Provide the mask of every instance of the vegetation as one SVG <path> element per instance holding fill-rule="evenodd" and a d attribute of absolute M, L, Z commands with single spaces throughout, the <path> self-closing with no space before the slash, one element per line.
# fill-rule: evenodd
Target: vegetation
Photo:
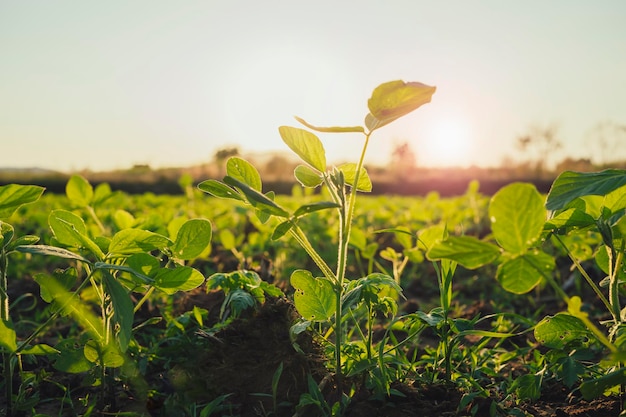
<path fill-rule="evenodd" d="M 626 170 L 614 169 L 588 173 L 565 171 L 555 179 L 546 197 L 531 183 L 511 183 L 490 197 L 480 194 L 478 181 L 471 183 L 460 197 L 442 198 L 436 193 L 415 197 L 366 195 L 374 187 L 364 161 L 373 132 L 429 102 L 435 87 L 398 81 L 377 86 L 369 100 L 365 126 L 319 127 L 298 119 L 306 129 L 284 126 L 278 129 L 283 141 L 303 162 L 294 169 L 298 184 L 287 197 L 266 190 L 256 167 L 238 155 L 227 155 L 224 180 L 206 179 L 195 190 L 191 176 L 179 178 L 183 196 L 115 193 L 107 183 L 95 186 L 78 174 L 67 180 L 64 195 L 44 194 L 42 187 L 15 184 L 0 186 L 0 351 L 3 357 L 0 408 L 7 416 L 124 415 L 202 416 L 417 415 L 540 415 L 567 414 L 569 404 L 590 415 L 619 415 L 623 407 L 626 353 L 623 297 L 626 274 Z M 362 154 L 357 162 L 329 167 L 321 141 L 312 133 L 363 135 Z"/>

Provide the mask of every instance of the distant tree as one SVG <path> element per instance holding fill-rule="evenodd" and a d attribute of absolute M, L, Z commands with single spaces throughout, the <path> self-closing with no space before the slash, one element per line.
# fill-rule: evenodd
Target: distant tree
<path fill-rule="evenodd" d="M 391 154 L 391 158 L 389 168 L 390 173 L 396 178 L 410 179 L 414 175 L 417 168 L 417 159 L 415 153 L 407 141 L 395 144 Z"/>
<path fill-rule="evenodd" d="M 213 157 L 213 159 L 218 168 L 218 174 L 220 177 L 224 175 L 225 169 L 224 165 L 227 159 L 231 157 L 240 155 L 239 149 L 236 147 L 230 147 L 226 148 L 222 148 L 216 151 Z"/>
<path fill-rule="evenodd" d="M 592 153 L 592 156 L 596 157 L 599 165 L 605 166 L 618 161 L 620 159 L 626 159 L 626 154 L 620 152 L 626 142 L 626 125 L 620 124 L 613 121 L 603 121 L 595 125 L 586 135 L 586 140 Z"/>
<path fill-rule="evenodd" d="M 267 162 L 264 167 L 263 173 L 265 177 L 271 178 L 275 180 L 285 180 L 292 179 L 295 167 L 295 163 L 284 156 L 280 155 L 273 155 Z"/>
<path fill-rule="evenodd" d="M 558 127 L 554 124 L 545 126 L 532 126 L 527 134 L 518 137 L 516 142 L 517 148 L 529 155 L 529 162 L 534 165 L 535 173 L 538 177 L 543 177 L 547 170 L 550 160 L 554 159 L 556 151 L 562 148 L 562 143 L 558 138 Z"/>
<path fill-rule="evenodd" d="M 568 157 L 563 160 L 556 165 L 556 170 L 559 174 L 564 171 L 590 172 L 594 170 L 595 168 L 592 162 L 589 158 L 583 158 L 575 159 Z"/>

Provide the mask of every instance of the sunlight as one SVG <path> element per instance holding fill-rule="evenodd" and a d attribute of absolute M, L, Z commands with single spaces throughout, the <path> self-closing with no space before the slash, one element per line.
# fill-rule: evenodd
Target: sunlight
<path fill-rule="evenodd" d="M 429 166 L 449 167 L 454 166 L 466 166 L 471 164 L 472 151 L 470 130 L 468 124 L 460 119 L 444 119 L 434 122 L 426 132 L 425 139 L 422 143 L 422 152 L 418 152 L 420 163 Z"/>

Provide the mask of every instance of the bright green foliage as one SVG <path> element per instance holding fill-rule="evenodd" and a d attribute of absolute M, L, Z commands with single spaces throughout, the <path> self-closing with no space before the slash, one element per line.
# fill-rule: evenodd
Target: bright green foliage
<path fill-rule="evenodd" d="M 163 249 L 173 244 L 167 237 L 150 231 L 138 229 L 124 229 L 115 234 L 112 238 L 108 250 L 110 254 L 121 255 L 128 255 L 136 253 L 148 252 L 154 250 Z"/>
<path fill-rule="evenodd" d="M 475 237 L 469 236 L 451 236 L 431 248 L 427 254 L 430 259 L 450 259 L 470 269 L 474 269 L 496 260 L 500 254 L 498 247 L 490 243 L 481 241 Z"/>
<path fill-rule="evenodd" d="M 489 214 L 491 221 L 493 235 L 502 248 L 513 255 L 521 254 L 534 245 L 540 237 L 546 217 L 544 206 L 544 200 L 532 184 L 515 183 L 507 186 L 498 191 L 492 198 L 489 207 Z"/>
<path fill-rule="evenodd" d="M 315 188 L 319 186 L 323 183 L 323 176 L 318 172 L 314 169 L 306 165 L 298 165 L 294 172 L 295 177 L 302 186 L 307 187 Z"/>
<path fill-rule="evenodd" d="M 547 199 L 546 208 L 549 210 L 556 210 L 564 208 L 567 204 L 576 198 L 588 195 L 605 195 L 625 185 L 626 185 L 626 170 L 609 169 L 601 172 L 582 173 L 567 171 L 560 174 L 553 184 Z"/>
<path fill-rule="evenodd" d="M 36 201 L 43 194 L 44 188 L 38 186 L 11 184 L 0 186 L 0 218 L 5 218 L 9 217 L 22 205 Z"/>
<path fill-rule="evenodd" d="M 323 278 L 315 278 L 309 271 L 303 270 L 297 270 L 292 273 L 290 282 L 296 291 L 294 295 L 294 301 L 298 312 L 302 315 L 305 320 L 316 322 L 323 322 L 328 320 L 335 314 L 335 292 L 331 283 L 327 280 Z"/>
<path fill-rule="evenodd" d="M 262 193 L 262 183 L 261 178 L 257 170 L 250 163 L 243 159 L 235 157 L 231 157 L 227 162 L 227 174 L 231 177 L 236 179 L 247 185 L 251 188 Z"/>
<path fill-rule="evenodd" d="M 547 347 L 555 349 L 562 349 L 569 343 L 575 341 L 583 341 L 590 337 L 590 333 L 583 322 L 577 318 L 568 314 L 563 313 L 552 316 L 548 316 L 536 325 L 534 332 L 535 338 L 542 344 Z"/>
<path fill-rule="evenodd" d="M 500 264 L 497 271 L 496 277 L 504 289 L 512 293 L 521 294 L 528 292 L 541 282 L 542 278 L 551 274 L 555 267 L 555 263 L 553 257 L 537 249 L 534 249 L 521 255 L 516 256 Z"/>
<path fill-rule="evenodd" d="M 66 185 L 66 194 L 71 202 L 78 207 L 86 207 L 91 204 L 94 197 L 94 193 L 93 188 L 89 182 L 84 177 L 77 175 L 73 175 L 68 181 Z"/>
<path fill-rule="evenodd" d="M 326 172 L 326 159 L 324 147 L 318 137 L 312 133 L 303 129 L 286 126 L 280 126 L 279 132 L 283 140 L 303 161 L 307 163 L 313 168 L 320 172 Z"/>
<path fill-rule="evenodd" d="M 15 331 L 13 328 L 12 323 L 1 318 L 0 323 L 0 346 L 10 352 L 14 352 L 17 350 L 16 335 Z"/>
<path fill-rule="evenodd" d="M 205 219 L 191 219 L 183 224 L 179 230 L 174 244 L 171 249 L 175 257 L 182 260 L 191 260 L 201 255 L 210 244 L 212 233 L 211 223 Z"/>
<path fill-rule="evenodd" d="M 353 163 L 348 163 L 340 165 L 336 168 L 343 172 L 346 183 L 354 187 L 354 182 L 356 178 L 356 173 L 357 165 Z M 358 183 L 356 187 L 357 191 L 366 192 L 372 192 L 372 184 L 368 174 L 365 168 L 361 168 Z"/>

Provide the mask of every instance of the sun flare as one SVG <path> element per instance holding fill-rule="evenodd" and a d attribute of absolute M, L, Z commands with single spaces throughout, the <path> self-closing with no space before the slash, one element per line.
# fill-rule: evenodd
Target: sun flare
<path fill-rule="evenodd" d="M 447 167 L 456 166 L 466 166 L 471 163 L 470 158 L 472 153 L 471 134 L 468 124 L 460 120 L 440 120 L 433 124 L 427 132 L 423 144 L 424 148 L 420 159 L 422 164 L 429 166 Z"/>

